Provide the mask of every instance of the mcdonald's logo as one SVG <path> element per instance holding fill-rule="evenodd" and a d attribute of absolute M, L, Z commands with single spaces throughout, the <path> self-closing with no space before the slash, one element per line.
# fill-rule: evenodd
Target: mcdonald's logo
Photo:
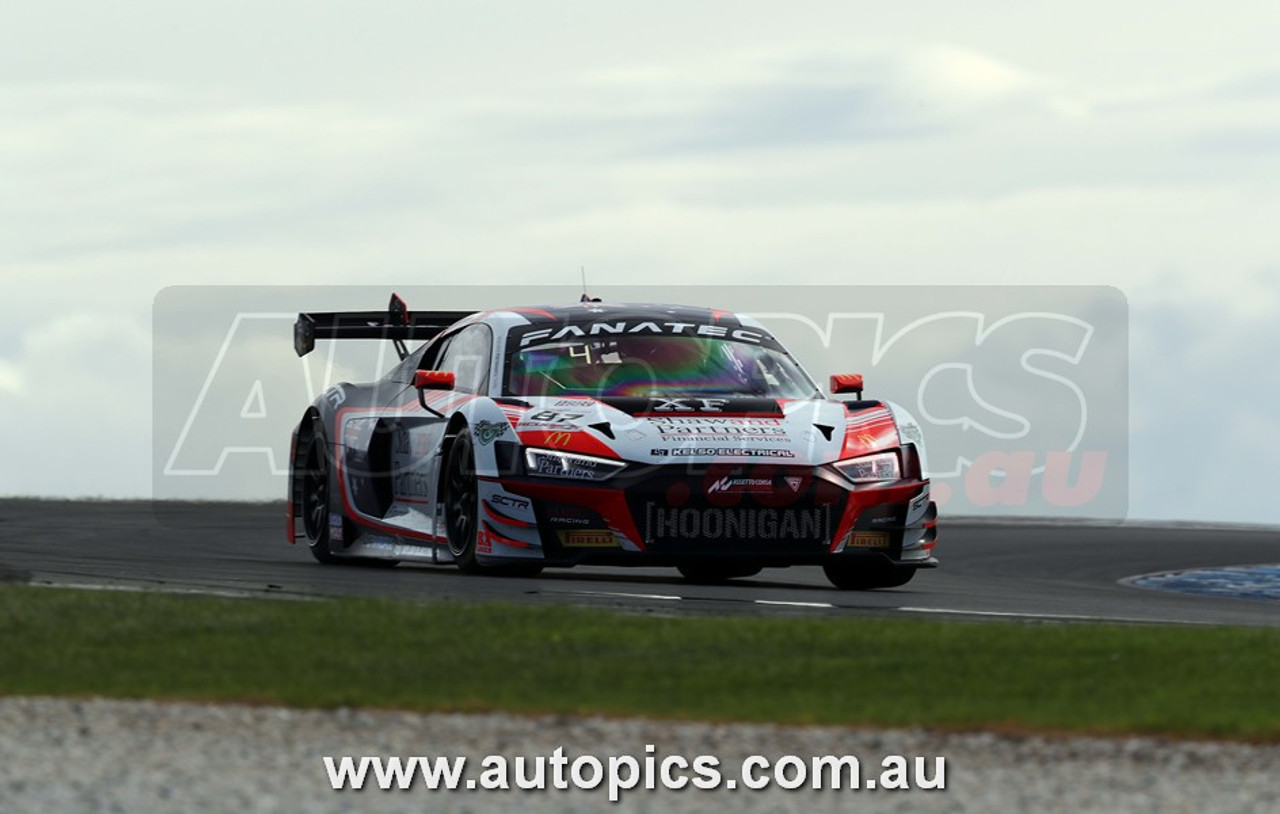
<path fill-rule="evenodd" d="M 545 443 L 549 446 L 556 447 L 567 447 L 572 439 L 572 433 L 563 431 L 548 433 Z"/>

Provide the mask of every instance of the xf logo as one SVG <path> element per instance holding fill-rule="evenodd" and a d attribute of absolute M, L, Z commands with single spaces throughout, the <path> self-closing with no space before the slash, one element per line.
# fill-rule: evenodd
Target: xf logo
<path fill-rule="evenodd" d="M 656 400 L 651 409 L 656 412 L 722 412 L 728 403 L 728 399 L 710 398 L 678 398 L 672 399 L 662 398 Z"/>

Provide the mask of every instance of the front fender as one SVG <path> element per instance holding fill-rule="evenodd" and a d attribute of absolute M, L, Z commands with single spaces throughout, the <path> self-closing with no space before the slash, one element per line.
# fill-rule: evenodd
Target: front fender
<path fill-rule="evenodd" d="M 473 446 L 477 475 L 481 477 L 498 477 L 509 472 L 511 464 L 510 457 L 511 445 L 520 443 L 515 430 L 507 416 L 491 398 L 481 397 L 469 401 L 457 413 L 465 422 L 465 431 L 470 434 Z"/>
<path fill-rule="evenodd" d="M 895 402 L 885 401 L 885 405 L 890 411 L 894 418 L 898 433 L 900 445 L 905 448 L 909 445 L 914 446 L 919 459 L 922 476 L 927 478 L 929 470 L 924 436 L 922 428 L 910 411 Z"/>

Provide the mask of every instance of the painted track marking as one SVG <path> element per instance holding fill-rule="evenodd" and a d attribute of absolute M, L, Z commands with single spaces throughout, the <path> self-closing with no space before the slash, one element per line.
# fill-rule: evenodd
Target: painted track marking
<path fill-rule="evenodd" d="M 1156 624 L 1182 624 L 1209 625 L 1213 623 L 1191 620 L 1153 619 L 1130 617 L 1102 616 L 1075 614 L 1041 613 L 971 610 L 965 609 L 914 607 L 899 607 L 892 610 L 909 613 L 965 615 L 989 617 L 1058 620 L 1071 621 L 1106 622 Z"/>
<path fill-rule="evenodd" d="M 654 600 L 665 601 L 682 601 L 684 597 L 672 595 L 603 591 L 547 591 L 544 593 L 621 598 Z"/>

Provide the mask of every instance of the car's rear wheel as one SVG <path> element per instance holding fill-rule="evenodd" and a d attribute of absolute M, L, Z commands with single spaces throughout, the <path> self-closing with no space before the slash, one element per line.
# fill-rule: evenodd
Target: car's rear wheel
<path fill-rule="evenodd" d="M 717 584 L 726 582 L 733 579 L 751 577 L 757 575 L 763 570 L 761 566 L 750 563 L 686 563 L 678 566 L 678 570 L 685 579 L 696 584 Z"/>
<path fill-rule="evenodd" d="M 909 582 L 918 570 L 916 567 L 885 563 L 870 564 L 855 562 L 845 562 L 824 565 L 824 572 L 831 583 L 837 588 L 843 590 L 864 590 L 899 587 Z"/>
<path fill-rule="evenodd" d="M 317 418 L 313 422 L 301 477 L 302 481 L 301 505 L 304 530 L 312 556 L 321 563 L 357 565 L 379 568 L 388 568 L 398 566 L 398 560 L 343 556 L 333 554 L 331 531 L 331 500 L 330 477 L 331 453 L 320 422 Z"/>
<path fill-rule="evenodd" d="M 304 462 L 301 499 L 304 530 L 312 556 L 321 563 L 332 564 L 340 561 L 330 550 L 329 489 L 330 453 L 318 420 L 313 426 Z"/>

